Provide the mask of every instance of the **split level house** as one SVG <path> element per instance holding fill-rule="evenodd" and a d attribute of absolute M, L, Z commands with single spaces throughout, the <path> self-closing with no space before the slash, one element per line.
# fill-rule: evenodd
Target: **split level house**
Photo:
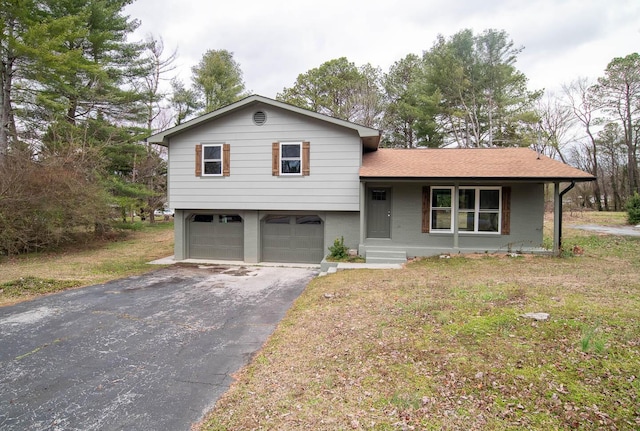
<path fill-rule="evenodd" d="M 168 147 L 168 203 L 175 212 L 175 259 L 209 259 L 248 262 L 320 263 L 336 239 L 343 238 L 345 245 L 373 263 L 402 262 L 408 258 L 446 253 L 540 251 L 543 244 L 544 184 L 554 184 L 556 215 L 554 246 L 560 247 L 562 193 L 578 181 L 590 181 L 596 179 L 589 174 L 525 148 L 453 149 L 380 149 L 381 131 L 320 114 L 261 96 L 254 95 L 227 106 L 151 136 L 146 141 Z"/>

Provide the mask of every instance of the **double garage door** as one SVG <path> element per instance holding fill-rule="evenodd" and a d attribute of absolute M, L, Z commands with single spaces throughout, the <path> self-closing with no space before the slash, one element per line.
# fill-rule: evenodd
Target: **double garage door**
<path fill-rule="evenodd" d="M 320 263 L 324 256 L 324 224 L 321 218 L 315 215 L 268 215 L 260 223 L 261 247 L 261 260 L 267 262 Z M 235 260 L 244 261 L 244 221 L 239 215 L 196 214 L 189 217 L 189 257 L 205 259 Z"/>

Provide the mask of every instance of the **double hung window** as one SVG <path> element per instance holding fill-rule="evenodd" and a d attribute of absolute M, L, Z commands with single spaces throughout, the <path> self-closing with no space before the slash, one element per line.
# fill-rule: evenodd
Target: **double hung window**
<path fill-rule="evenodd" d="M 218 176 L 223 177 L 230 176 L 230 144 L 226 143 L 209 143 L 205 144 L 197 144 L 195 147 L 195 177 L 205 177 L 203 176 L 213 177 Z"/>
<path fill-rule="evenodd" d="M 202 169 L 203 175 L 208 176 L 221 176 L 222 174 L 223 163 L 222 150 L 222 144 L 203 144 L 202 147 L 203 156 L 202 157 Z"/>
<path fill-rule="evenodd" d="M 305 141 L 301 142 L 274 142 L 272 149 L 272 176 L 306 176 L 310 175 L 310 143 Z"/>
<path fill-rule="evenodd" d="M 453 224 L 453 202 L 452 198 L 454 189 L 451 186 L 446 188 L 432 188 L 431 205 L 431 229 L 434 231 L 451 231 Z"/>
<path fill-rule="evenodd" d="M 302 159 L 302 145 L 301 141 L 296 143 L 280 143 L 280 175 L 301 175 Z"/>

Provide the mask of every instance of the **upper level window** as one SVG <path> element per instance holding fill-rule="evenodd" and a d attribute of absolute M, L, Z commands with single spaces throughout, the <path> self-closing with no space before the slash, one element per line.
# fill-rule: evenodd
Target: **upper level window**
<path fill-rule="evenodd" d="M 223 144 L 203 144 L 202 147 L 203 156 L 202 157 L 202 169 L 203 175 L 221 176 L 223 172 L 223 163 L 222 152 Z"/>
<path fill-rule="evenodd" d="M 273 142 L 272 147 L 272 176 L 289 176 L 293 177 L 300 176 L 306 176 L 310 175 L 310 143 L 306 141 L 302 142 Z"/>
<path fill-rule="evenodd" d="M 301 175 L 302 161 L 302 145 L 301 141 L 296 143 L 280 143 L 280 175 Z"/>

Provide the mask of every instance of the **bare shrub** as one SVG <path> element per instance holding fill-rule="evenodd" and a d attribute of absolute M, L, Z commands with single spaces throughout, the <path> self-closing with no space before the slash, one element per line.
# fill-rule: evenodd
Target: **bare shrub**
<path fill-rule="evenodd" d="M 94 229 L 101 225 L 108 210 L 108 198 L 100 184 L 98 174 L 94 171 L 95 161 L 81 148 L 71 148 L 61 154 L 45 156 L 36 159 L 28 148 L 10 151 L 0 164 L 0 254 L 8 255 L 40 250 L 52 247 L 68 241 L 77 233 Z"/>

